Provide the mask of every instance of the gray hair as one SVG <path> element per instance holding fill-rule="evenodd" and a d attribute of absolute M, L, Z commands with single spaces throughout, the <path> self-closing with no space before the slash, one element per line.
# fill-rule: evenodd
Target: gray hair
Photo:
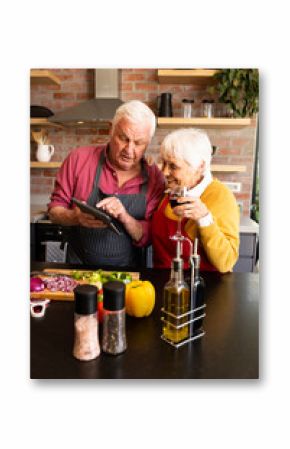
<path fill-rule="evenodd" d="M 168 156 L 184 160 L 194 169 L 198 168 L 201 162 L 205 160 L 205 172 L 210 171 L 210 166 L 212 150 L 212 146 L 207 134 L 203 131 L 199 129 L 189 128 L 185 129 L 180 129 L 172 132 L 165 137 L 161 145 L 161 156 Z"/>
<path fill-rule="evenodd" d="M 143 124 L 144 122 L 149 124 L 150 128 L 150 138 L 152 138 L 155 132 L 156 124 L 156 118 L 154 114 L 150 108 L 144 103 L 138 100 L 133 100 L 123 104 L 117 109 L 114 117 L 112 121 L 112 132 L 116 125 L 121 119 L 125 117 L 130 121 L 134 123 L 139 123 Z"/>

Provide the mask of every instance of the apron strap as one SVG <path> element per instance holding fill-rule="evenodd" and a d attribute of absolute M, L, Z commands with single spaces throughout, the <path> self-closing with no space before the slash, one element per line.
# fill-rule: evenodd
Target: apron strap
<path fill-rule="evenodd" d="M 144 182 L 142 183 L 140 193 L 146 195 L 148 186 L 148 175 L 147 171 L 145 167 L 145 161 L 143 158 L 141 162 L 142 165 L 141 172 Z"/>
<path fill-rule="evenodd" d="M 88 204 L 95 206 L 95 205 L 97 201 L 99 190 L 98 186 L 99 180 L 104 162 L 105 158 L 105 151 L 107 150 L 103 150 L 101 153 L 98 165 L 97 166 L 95 178 L 93 186 L 93 189 L 88 199 Z"/>

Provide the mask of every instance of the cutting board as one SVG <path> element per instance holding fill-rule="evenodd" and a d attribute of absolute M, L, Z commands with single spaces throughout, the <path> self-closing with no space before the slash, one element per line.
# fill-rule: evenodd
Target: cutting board
<path fill-rule="evenodd" d="M 73 291 L 71 292 L 67 292 L 57 291 L 53 292 L 47 289 L 42 290 L 44 291 L 38 292 L 30 292 L 30 298 L 35 300 L 39 298 L 39 300 L 47 298 L 51 300 L 74 301 L 74 295 Z M 74 272 L 80 271 L 83 272 L 92 272 L 92 270 L 79 270 L 57 269 L 45 269 L 41 275 L 37 275 L 45 280 L 45 274 L 54 273 L 61 275 L 70 275 Z M 139 272 L 127 272 L 132 276 L 132 280 L 137 280 L 141 277 Z M 87 283 L 85 280 L 76 280 L 79 285 Z M 108 271 L 103 271 L 103 273 L 107 274 L 111 273 Z"/>

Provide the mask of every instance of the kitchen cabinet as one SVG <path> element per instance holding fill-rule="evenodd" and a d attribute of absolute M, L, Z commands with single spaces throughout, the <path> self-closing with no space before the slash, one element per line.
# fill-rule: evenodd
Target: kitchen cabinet
<path fill-rule="evenodd" d="M 240 239 L 239 258 L 233 270 L 235 272 L 254 272 L 257 260 L 257 249 L 259 237 L 259 225 L 254 221 L 247 217 L 241 217 L 240 232 Z"/>

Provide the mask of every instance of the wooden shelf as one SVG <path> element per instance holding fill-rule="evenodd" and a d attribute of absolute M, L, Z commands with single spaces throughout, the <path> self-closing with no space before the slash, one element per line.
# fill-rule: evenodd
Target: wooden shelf
<path fill-rule="evenodd" d="M 217 70 L 205 69 L 178 70 L 159 69 L 157 73 L 159 82 L 161 84 L 189 84 L 208 85 L 214 83 L 213 75 L 217 72 Z"/>
<path fill-rule="evenodd" d="M 60 124 L 51 122 L 46 118 L 31 118 L 30 121 L 30 125 L 32 126 L 45 127 L 62 129 L 65 127 Z"/>
<path fill-rule="evenodd" d="M 50 168 L 55 169 L 53 168 L 58 168 L 61 166 L 62 162 L 43 162 L 33 161 L 31 162 L 30 163 L 30 167 L 33 168 L 43 169 L 44 168 Z"/>
<path fill-rule="evenodd" d="M 240 165 L 226 165 L 212 164 L 211 167 L 211 171 L 214 172 L 246 172 L 246 166 Z"/>
<path fill-rule="evenodd" d="M 32 69 L 30 73 L 31 84 L 43 84 L 47 85 L 50 84 L 54 84 L 58 86 L 61 84 L 60 80 L 56 75 L 51 72 L 47 70 L 38 70 Z"/>
<path fill-rule="evenodd" d="M 214 172 L 245 172 L 246 170 L 246 166 L 238 165 L 226 165 L 212 164 L 211 167 L 211 171 Z M 33 161 L 30 163 L 30 167 L 33 168 L 43 169 L 44 168 L 58 168 L 61 166 L 62 162 L 43 162 Z"/>
<path fill-rule="evenodd" d="M 239 128 L 251 125 L 251 118 L 197 118 L 170 117 L 157 117 L 157 126 L 160 128 L 171 128 L 188 126 L 206 128 Z"/>

